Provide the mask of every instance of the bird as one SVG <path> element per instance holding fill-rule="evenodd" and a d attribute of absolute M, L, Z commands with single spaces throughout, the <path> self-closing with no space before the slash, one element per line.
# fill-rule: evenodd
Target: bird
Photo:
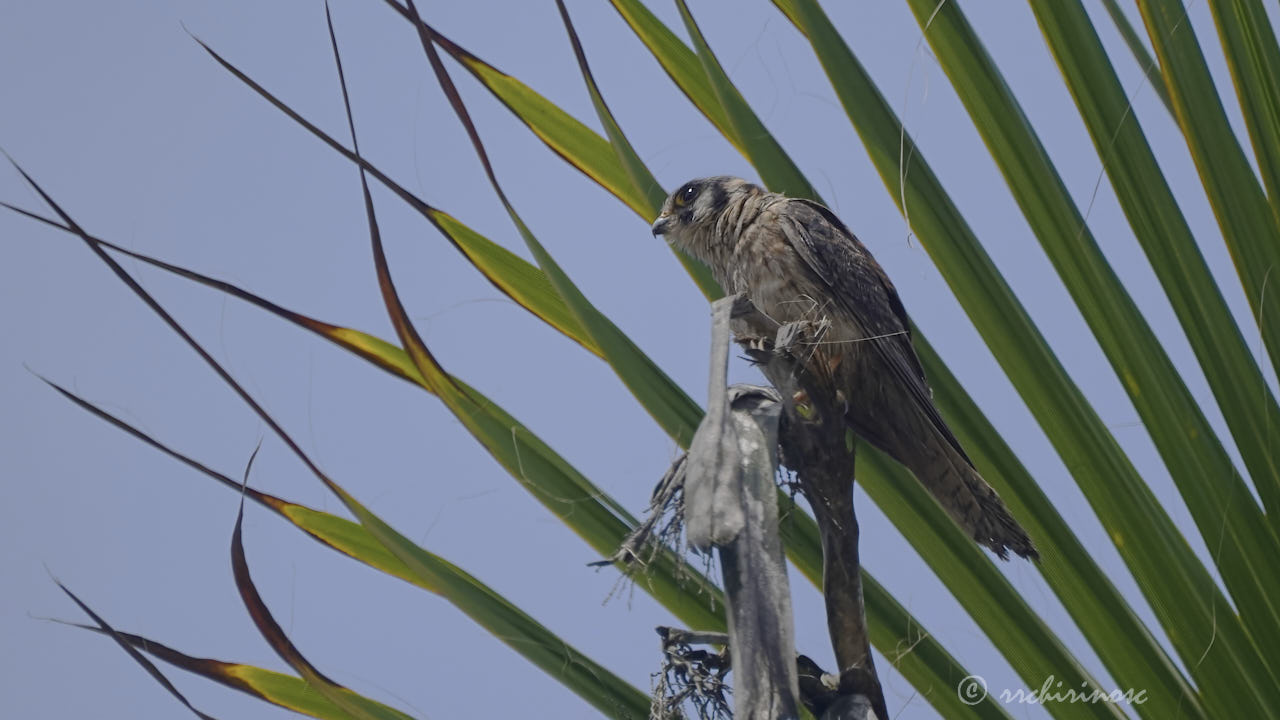
<path fill-rule="evenodd" d="M 802 353 L 801 372 L 816 374 L 831 389 L 848 430 L 908 468 L 963 531 L 1004 560 L 1010 551 L 1023 558 L 1039 559 L 1033 542 L 992 487 L 984 480 L 934 405 L 927 378 L 912 344 L 910 320 L 894 286 L 867 248 L 830 209 L 812 200 L 788 197 L 734 176 L 693 179 L 669 194 L 651 231 L 707 266 L 726 293 L 743 295 L 767 318 L 780 327 L 797 323 L 820 323 L 825 332 Z"/>

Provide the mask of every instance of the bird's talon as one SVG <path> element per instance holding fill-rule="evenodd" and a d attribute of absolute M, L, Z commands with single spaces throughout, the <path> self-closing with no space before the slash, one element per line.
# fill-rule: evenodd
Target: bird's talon
<path fill-rule="evenodd" d="M 772 356 L 772 339 L 758 336 L 740 336 L 735 339 L 746 354 L 746 359 L 755 364 L 765 364 L 769 362 Z"/>
<path fill-rule="evenodd" d="M 807 392 L 803 390 L 797 390 L 792 397 L 792 401 L 797 413 L 803 418 L 810 421 L 814 416 L 813 407 Z"/>

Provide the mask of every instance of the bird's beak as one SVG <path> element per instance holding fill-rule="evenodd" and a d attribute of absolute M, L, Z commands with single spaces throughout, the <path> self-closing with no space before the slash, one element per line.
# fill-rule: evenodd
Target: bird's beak
<path fill-rule="evenodd" d="M 666 232 L 671 221 L 670 216 L 665 214 L 659 216 L 652 226 L 652 232 L 654 236 L 658 236 L 662 235 Z"/>

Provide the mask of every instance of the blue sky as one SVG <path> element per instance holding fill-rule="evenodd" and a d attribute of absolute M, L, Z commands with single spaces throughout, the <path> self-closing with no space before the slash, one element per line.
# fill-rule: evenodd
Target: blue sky
<path fill-rule="evenodd" d="M 14 717 L 167 717 L 183 710 L 112 643 L 37 618 L 80 618 L 47 575 L 57 575 L 112 623 L 197 655 L 282 668 L 245 614 L 231 578 L 228 549 L 238 498 L 68 404 L 25 369 L 63 383 L 221 471 L 237 476 L 260 437 L 265 439 L 252 484 L 271 493 L 336 512 L 339 505 L 211 372 L 77 241 L 10 214 L 0 214 L 0 465 L 5 499 L 0 508 L 0 693 Z M 184 25 L 326 130 L 344 137 L 345 123 L 320 2 L 9 3 L 0 9 L 0 142 L 90 233 L 224 279 L 314 317 L 393 338 L 376 285 L 355 169 L 220 69 L 183 30 Z M 257 310 L 131 263 L 125 263 L 339 482 L 408 536 L 477 575 L 582 650 L 645 690 L 659 658 L 653 627 L 673 620 L 644 594 L 619 587 L 616 571 L 589 569 L 594 553 L 519 487 L 434 399 Z M 913 317 L 1149 624 L 1152 618 L 1081 495 L 891 202 L 805 41 L 770 4 L 700 0 L 691 5 L 725 67 L 813 183 L 885 266 Z M 330 677 L 421 717 L 480 717 L 515 701 L 527 717 L 593 717 L 592 709 L 441 600 L 327 551 L 258 507 L 245 518 L 246 551 L 264 597 L 304 653 Z M 374 192 L 395 279 L 424 338 L 446 367 L 501 403 L 590 478 L 637 513 L 677 450 L 604 365 L 502 297 L 423 220 L 388 192 Z M 1032 236 L 904 3 L 831 3 L 828 9 L 1068 369 L 1183 528 L 1193 527 L 1124 393 Z M 707 305 L 668 250 L 633 213 L 549 151 L 466 74 L 450 63 L 513 204 L 582 290 L 696 399 L 706 393 Z M 526 254 L 432 77 L 411 28 L 382 3 L 335 0 L 333 10 L 364 155 L 418 195 L 519 254 Z M 1223 426 L 1186 343 L 1114 200 L 1095 154 L 1028 9 L 1018 3 L 962 3 L 1037 129 L 1099 241 L 1218 428 Z M 709 174 L 755 174 L 681 95 L 607 3 L 569 2 L 598 81 L 624 129 L 665 187 Z M 422 3 L 427 19 L 460 44 L 536 89 L 594 128 L 598 126 L 553 2 Z M 997 688 L 1023 685 L 877 508 L 859 494 L 865 564 L 965 664 Z M 1205 254 L 1243 328 L 1249 326 L 1244 298 L 1178 133 L 1096 3 L 1087 3 Z M 1088 666 L 1106 676 L 1034 569 L 1015 561 L 1004 570 Z M 174 671 L 179 686 L 214 716 L 285 717 L 283 712 Z M 820 596 L 800 579 L 794 583 L 799 648 L 831 667 Z M 880 657 L 890 707 L 905 719 L 936 715 Z M 1230 88 L 1204 2 L 1188 12 L 1222 87 Z M 0 168 L 0 199 L 44 211 L 15 171 Z M 681 28 L 672 5 L 650 3 L 672 27 Z M 754 370 L 735 364 L 732 379 L 754 380 Z M 1014 717 L 1043 717 L 1039 708 L 1017 707 Z"/>

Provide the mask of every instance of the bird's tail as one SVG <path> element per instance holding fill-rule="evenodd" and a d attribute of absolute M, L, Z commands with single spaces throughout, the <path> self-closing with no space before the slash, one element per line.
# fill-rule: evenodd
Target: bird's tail
<path fill-rule="evenodd" d="M 1023 558 L 1038 559 L 1039 555 L 1027 533 L 1013 517 L 998 494 L 981 476 L 971 463 L 944 438 L 934 436 L 929 443 L 933 452 L 919 453 L 908 466 L 918 479 L 962 529 L 980 544 L 990 549 L 1002 559 L 1007 559 L 1009 550 Z"/>
<path fill-rule="evenodd" d="M 1038 560 L 1039 554 L 1027 533 L 1013 517 L 997 493 L 971 465 L 962 461 L 956 473 L 965 489 L 979 509 L 973 521 L 961 526 L 981 544 L 989 548 L 1002 559 L 1006 559 L 1008 550 L 1023 558 Z"/>
<path fill-rule="evenodd" d="M 903 401 L 896 392 L 882 384 L 864 381 L 856 390 L 861 402 L 850 406 L 844 418 L 858 435 L 908 468 L 965 533 L 1003 559 L 1007 559 L 1009 551 L 1027 559 L 1038 559 L 1039 555 L 1027 533 L 1014 518 L 996 491 L 982 478 L 936 411 L 920 407 L 919 402 Z M 874 373 L 863 374 L 874 379 Z"/>

